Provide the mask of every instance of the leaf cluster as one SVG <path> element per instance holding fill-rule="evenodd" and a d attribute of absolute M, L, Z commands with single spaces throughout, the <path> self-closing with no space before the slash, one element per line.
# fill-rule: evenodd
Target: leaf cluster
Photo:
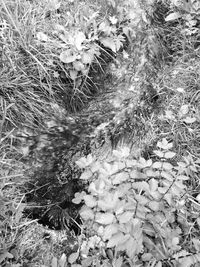
<path fill-rule="evenodd" d="M 157 143 L 157 150 L 154 151 L 155 156 L 154 160 L 141 157 L 137 159 L 130 155 L 130 151 L 128 147 L 113 151 L 113 159 L 101 162 L 95 159 L 90 155 L 77 161 L 77 165 L 84 170 L 80 178 L 89 183 L 88 192 L 84 191 L 75 194 L 74 203 L 84 203 L 80 213 L 84 225 L 88 232 L 85 239 L 82 243 L 80 254 L 81 258 L 93 256 L 90 251 L 94 251 L 97 247 L 104 251 L 104 256 L 109 250 L 112 255 L 109 259 L 112 264 L 124 254 L 131 264 L 136 264 L 143 263 L 146 267 L 148 262 L 160 262 L 174 256 L 176 253 L 181 251 L 181 246 L 184 224 L 177 221 L 177 216 L 183 215 L 185 211 L 185 204 L 187 201 L 188 182 L 193 173 L 197 172 L 197 167 L 185 158 L 184 160 L 172 165 L 176 153 L 172 151 L 174 145 L 165 139 Z"/>

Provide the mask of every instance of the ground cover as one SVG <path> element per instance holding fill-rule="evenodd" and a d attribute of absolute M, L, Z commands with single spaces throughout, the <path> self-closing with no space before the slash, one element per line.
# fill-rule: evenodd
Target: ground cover
<path fill-rule="evenodd" d="M 198 266 L 200 261 L 199 246 L 199 146 L 200 140 L 199 111 L 199 17 L 200 7 L 197 1 L 47 1 L 8 1 L 2 0 L 0 33 L 1 49 L 1 80 L 0 84 L 1 100 L 1 221 L 1 230 L 0 265 L 5 266 L 145 266 Z"/>

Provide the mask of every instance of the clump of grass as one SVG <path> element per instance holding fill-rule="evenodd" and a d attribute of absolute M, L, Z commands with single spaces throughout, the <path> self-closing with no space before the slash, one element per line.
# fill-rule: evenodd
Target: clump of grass
<path fill-rule="evenodd" d="M 81 75 L 76 83 L 70 78 L 68 67 L 60 61 L 59 56 L 63 48 L 63 46 L 56 34 L 56 27 L 66 27 L 67 35 L 73 35 L 73 29 L 85 31 L 88 26 L 84 19 L 84 14 L 96 12 L 98 7 L 91 3 L 87 5 L 87 12 L 84 2 L 80 2 L 66 3 L 62 1 L 58 4 L 46 1 L 41 1 L 3 0 L 0 10 L 1 28 L 1 76 L 0 89 L 1 97 L 6 101 L 6 105 L 10 105 L 9 114 L 9 120 L 12 126 L 27 123 L 35 126 L 42 125 L 44 119 L 52 110 L 52 105 L 58 104 L 63 107 L 68 111 L 79 110 L 88 100 L 94 93 L 98 92 L 98 79 L 93 78 L 100 74 L 107 63 L 107 60 L 111 58 L 108 52 L 101 50 L 106 56 L 95 57 L 94 64 L 89 68 L 90 73 L 85 75 Z M 50 37 L 50 42 L 46 43 L 41 40 L 41 35 Z"/>

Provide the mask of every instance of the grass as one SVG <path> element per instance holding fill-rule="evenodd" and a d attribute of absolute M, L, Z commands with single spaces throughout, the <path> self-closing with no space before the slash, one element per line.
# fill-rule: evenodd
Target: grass
<path fill-rule="evenodd" d="M 0 64 L 0 168 L 0 202 L 1 206 L 0 219 L 0 264 L 6 267 L 11 266 L 15 267 L 26 266 L 50 266 L 55 259 L 61 259 L 63 253 L 69 254 L 70 249 L 65 245 L 68 241 L 75 246 L 70 251 L 77 251 L 78 242 L 73 236 L 69 237 L 69 233 L 56 234 L 40 225 L 34 220 L 25 219 L 22 212 L 26 206 L 26 191 L 25 184 L 28 180 L 26 173 L 30 166 L 23 160 L 26 153 L 26 147 L 15 138 L 19 134 L 27 136 L 47 130 L 47 124 L 57 119 L 64 120 L 68 114 L 78 110 L 86 104 L 93 94 L 99 92 L 95 78 L 90 84 L 90 76 L 80 91 L 69 78 L 68 69 L 65 69 L 59 59 L 59 55 L 62 49 L 58 39 L 52 29 L 56 24 L 77 27 L 81 30 L 89 25 L 81 23 L 88 14 L 100 10 L 102 20 L 105 13 L 106 5 L 102 6 L 99 1 L 88 1 L 86 6 L 84 1 L 70 1 L 69 5 L 65 5 L 61 0 L 61 14 L 57 12 L 56 2 L 11 0 L 1 0 L 0 15 L 0 51 L 1 55 Z M 186 24 L 172 21 L 162 25 L 154 24 L 154 29 L 162 40 L 164 60 L 163 69 L 159 72 L 154 84 L 159 96 L 161 104 L 160 109 L 157 113 L 153 113 L 146 122 L 149 128 L 149 133 L 140 141 L 142 150 L 146 147 L 149 151 L 154 150 L 156 142 L 164 137 L 173 142 L 177 154 L 176 158 L 177 162 L 184 157 L 198 167 L 200 163 L 200 108 L 199 104 L 200 98 L 200 85 L 199 34 L 186 35 Z M 185 225 L 187 229 L 186 234 L 183 238 L 184 249 L 197 252 L 191 240 L 199 238 L 197 223 L 199 207 L 198 195 L 199 183 L 199 171 L 188 184 L 188 197 L 189 201 Z M 105 60 L 97 57 L 90 74 L 94 75 L 95 71 L 99 71 L 102 66 L 106 66 L 109 60 L 105 55 Z M 50 44 L 38 41 L 38 31 L 54 39 Z M 71 238 L 73 242 L 66 239 Z"/>

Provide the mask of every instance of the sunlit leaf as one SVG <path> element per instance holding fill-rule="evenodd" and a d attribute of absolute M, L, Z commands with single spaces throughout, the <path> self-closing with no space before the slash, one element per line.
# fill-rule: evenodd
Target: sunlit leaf
<path fill-rule="evenodd" d="M 83 197 L 84 200 L 86 205 L 91 208 L 95 207 L 97 205 L 97 201 L 96 200 L 93 196 L 89 195 L 87 195 Z"/>
<path fill-rule="evenodd" d="M 128 180 L 129 178 L 129 174 L 126 172 L 120 172 L 122 173 L 117 173 L 114 177 L 112 181 L 113 185 L 116 185 Z"/>
<path fill-rule="evenodd" d="M 71 70 L 69 71 L 70 77 L 73 81 L 75 81 L 78 75 L 78 72 L 75 70 Z"/>
<path fill-rule="evenodd" d="M 83 172 L 80 177 L 81 180 L 86 180 L 90 179 L 93 175 L 93 173 L 89 170 L 87 170 Z"/>
<path fill-rule="evenodd" d="M 40 41 L 47 42 L 49 39 L 49 37 L 45 34 L 42 32 L 38 32 L 36 35 L 37 39 Z"/>
<path fill-rule="evenodd" d="M 160 175 L 162 175 L 160 176 L 166 179 L 171 182 L 173 182 L 174 178 L 171 174 L 165 171 L 161 171 Z"/>
<path fill-rule="evenodd" d="M 155 211 L 155 212 L 160 210 L 160 203 L 156 201 L 150 201 L 148 204 L 148 206 L 151 210 Z"/>
<path fill-rule="evenodd" d="M 140 193 L 140 191 L 144 191 L 149 192 L 149 184 L 147 182 L 143 181 L 141 182 L 135 182 L 132 184 L 132 188 L 137 189 Z"/>
<path fill-rule="evenodd" d="M 130 237 L 125 236 L 123 233 L 119 232 L 119 233 L 114 234 L 109 240 L 107 244 L 108 249 L 109 248 L 117 246 L 120 244 L 122 244 Z"/>
<path fill-rule="evenodd" d="M 79 251 L 78 251 L 76 252 L 75 252 L 69 255 L 68 260 L 69 263 L 72 264 L 78 259 L 79 255 Z"/>
<path fill-rule="evenodd" d="M 158 141 L 157 146 L 158 147 L 162 149 L 167 150 L 171 149 L 173 147 L 173 143 L 169 143 L 166 138 L 163 138 L 162 141 Z"/>
<path fill-rule="evenodd" d="M 60 60 L 65 63 L 69 63 L 73 62 L 77 59 L 77 55 L 70 49 L 63 51 L 60 55 Z"/>
<path fill-rule="evenodd" d="M 85 67 L 83 63 L 81 61 L 77 60 L 73 62 L 73 66 L 75 70 L 80 71 L 84 69 Z"/>
<path fill-rule="evenodd" d="M 153 151 L 155 155 L 156 154 L 158 157 L 162 158 L 164 155 L 164 153 L 162 151 L 158 150 L 155 150 Z"/>
<path fill-rule="evenodd" d="M 134 180 L 141 179 L 142 179 L 142 180 L 147 178 L 146 174 L 141 172 L 137 170 L 132 170 L 129 174 L 131 179 L 136 179 Z"/>
<path fill-rule="evenodd" d="M 91 64 L 93 62 L 94 58 L 94 54 L 89 51 L 91 50 L 84 52 L 81 57 L 82 62 L 85 64 Z"/>
<path fill-rule="evenodd" d="M 179 117 L 182 117 L 186 115 L 189 111 L 189 105 L 185 105 L 187 104 L 183 105 L 182 105 L 179 111 Z"/>
<path fill-rule="evenodd" d="M 80 211 L 80 216 L 85 220 L 93 220 L 94 218 L 94 214 L 93 210 L 86 206 L 83 206 Z"/>
<path fill-rule="evenodd" d="M 98 206 L 101 210 L 105 211 L 110 210 L 115 210 L 115 208 L 119 199 L 118 198 L 118 191 L 114 192 L 116 193 L 110 193 L 108 192 L 103 199 L 98 200 Z"/>
<path fill-rule="evenodd" d="M 83 197 L 87 194 L 83 191 L 81 192 L 79 192 L 75 193 L 74 198 L 73 200 L 72 198 L 72 202 L 76 204 L 80 204 L 83 199 Z"/>
<path fill-rule="evenodd" d="M 93 162 L 93 158 L 91 154 L 90 154 L 86 157 L 84 157 L 80 158 L 77 162 L 76 160 L 76 164 L 81 168 L 84 168 L 88 166 Z"/>
<path fill-rule="evenodd" d="M 83 43 L 86 39 L 86 37 L 84 33 L 82 32 L 77 32 L 75 36 L 74 43 L 76 47 L 78 50 L 82 50 L 82 45 Z"/>
<path fill-rule="evenodd" d="M 117 150 L 113 150 L 113 155 L 118 158 L 120 159 L 123 158 L 127 158 L 130 154 L 130 148 L 128 147 L 122 147 L 124 148 L 120 148 Z"/>
<path fill-rule="evenodd" d="M 129 222 L 132 217 L 133 219 L 134 213 L 133 212 L 127 211 L 123 213 L 118 216 L 119 223 L 121 224 Z"/>
<path fill-rule="evenodd" d="M 58 267 L 58 259 L 55 257 L 53 257 L 51 263 L 51 267 Z"/>
<path fill-rule="evenodd" d="M 156 191 L 158 187 L 158 181 L 155 179 L 151 179 L 149 182 L 149 187 L 150 191 Z"/>
<path fill-rule="evenodd" d="M 65 266 L 67 259 L 66 255 L 67 254 L 63 253 L 58 262 L 59 266 L 60 267 L 65 267 Z"/>
<path fill-rule="evenodd" d="M 116 52 L 117 51 L 116 44 L 113 38 L 111 37 L 103 37 L 105 38 L 101 38 L 100 41 L 105 47 L 109 48 L 114 52 Z"/>
<path fill-rule="evenodd" d="M 178 175 L 176 178 L 176 180 L 181 180 L 186 181 L 190 179 L 190 177 L 185 175 Z"/>
<path fill-rule="evenodd" d="M 97 214 L 96 212 L 95 221 L 97 222 L 104 225 L 112 224 L 114 222 L 114 218 L 115 218 L 113 214 L 114 213 L 108 213 L 110 212 L 104 213 L 102 213 L 98 212 Z"/>
<path fill-rule="evenodd" d="M 173 165 L 167 162 L 163 162 L 163 166 L 162 164 L 163 169 L 167 170 L 171 170 L 173 167 Z"/>
<path fill-rule="evenodd" d="M 111 225 L 107 225 L 104 230 L 103 240 L 106 241 L 104 240 L 108 240 L 115 234 L 119 231 L 118 226 L 117 224 L 109 224 Z"/>
<path fill-rule="evenodd" d="M 165 19 L 166 22 L 176 20 L 180 18 L 181 18 L 181 14 L 178 12 L 172 12 L 174 13 L 170 13 Z"/>
<path fill-rule="evenodd" d="M 170 159 L 174 157 L 176 154 L 177 153 L 173 152 L 169 151 L 170 152 L 166 152 L 165 151 L 164 156 L 166 159 Z"/>
<path fill-rule="evenodd" d="M 163 162 L 154 162 L 152 166 L 152 168 L 159 169 L 161 169 L 163 165 Z"/>
<path fill-rule="evenodd" d="M 90 183 L 88 190 L 90 192 L 94 195 L 101 195 L 104 191 L 106 185 L 104 181 L 105 180 L 99 179 L 98 180 L 94 180 L 96 181 Z"/>
<path fill-rule="evenodd" d="M 187 117 L 183 119 L 184 122 L 188 124 L 191 124 L 195 122 L 196 120 L 196 118 L 194 117 Z"/>
<path fill-rule="evenodd" d="M 117 172 L 119 169 L 119 167 L 117 163 L 114 164 L 105 162 L 103 163 L 103 167 L 100 171 L 104 174 L 110 176 Z"/>

